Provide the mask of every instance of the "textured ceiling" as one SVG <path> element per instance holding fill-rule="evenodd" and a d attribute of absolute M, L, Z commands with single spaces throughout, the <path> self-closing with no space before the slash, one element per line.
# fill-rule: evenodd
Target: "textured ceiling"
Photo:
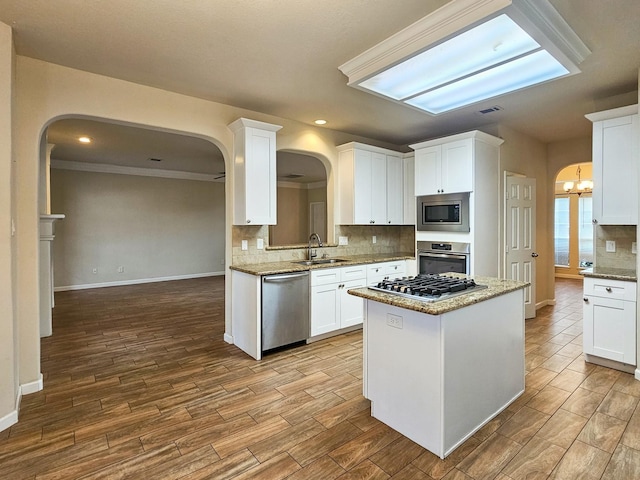
<path fill-rule="evenodd" d="M 341 64 L 448 2 L 441 0 L 201 0 L 188 1 L 68 0 L 44 1 L 0 0 L 0 20 L 14 28 L 17 53 L 83 70 L 169 90 L 311 124 L 315 118 L 325 118 L 330 128 L 402 146 L 424 139 L 500 123 L 547 142 L 589 135 L 590 125 L 583 114 L 637 101 L 638 69 L 640 65 L 640 2 L 636 0 L 550 0 L 593 53 L 580 66 L 583 73 L 434 117 L 346 86 L 347 78 L 337 69 Z M 504 110 L 481 117 L 475 111 L 497 104 Z"/>

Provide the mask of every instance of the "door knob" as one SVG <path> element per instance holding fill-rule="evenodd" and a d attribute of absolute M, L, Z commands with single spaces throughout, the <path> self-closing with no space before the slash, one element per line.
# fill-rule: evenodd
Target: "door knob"
<path fill-rule="evenodd" d="M 539 254 L 535 252 L 533 252 L 532 254 L 531 252 L 531 257 L 534 257 L 535 258 L 539 256 Z"/>
<path fill-rule="evenodd" d="M 586 303 L 588 303 L 589 299 L 585 297 L 584 299 L 583 297 L 583 301 Z"/>

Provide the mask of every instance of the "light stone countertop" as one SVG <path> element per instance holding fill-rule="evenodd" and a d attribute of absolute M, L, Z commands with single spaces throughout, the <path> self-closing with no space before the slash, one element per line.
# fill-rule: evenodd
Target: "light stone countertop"
<path fill-rule="evenodd" d="M 520 281 L 504 279 L 499 279 L 491 277 L 481 277 L 472 276 L 477 285 L 486 285 L 488 288 L 461 295 L 445 300 L 433 302 L 426 302 L 405 297 L 382 292 L 365 288 L 353 289 L 348 291 L 349 294 L 366 299 L 431 315 L 439 315 L 471 305 L 485 301 L 520 289 L 524 289 L 530 283 Z"/>
<path fill-rule="evenodd" d="M 258 276 L 280 274 L 305 271 L 328 268 L 335 268 L 353 265 L 378 263 L 391 261 L 406 260 L 415 260 L 415 255 L 408 253 L 398 253 L 396 254 L 377 254 L 363 255 L 343 256 L 335 257 L 345 261 L 334 263 L 329 263 L 313 265 L 307 265 L 296 263 L 298 260 L 274 262 L 269 263 L 233 265 L 229 267 L 230 269 Z"/>
<path fill-rule="evenodd" d="M 599 267 L 595 266 L 581 271 L 580 273 L 586 277 L 598 278 L 605 279 L 627 281 L 637 282 L 637 275 L 635 270 L 629 269 L 613 268 Z"/>

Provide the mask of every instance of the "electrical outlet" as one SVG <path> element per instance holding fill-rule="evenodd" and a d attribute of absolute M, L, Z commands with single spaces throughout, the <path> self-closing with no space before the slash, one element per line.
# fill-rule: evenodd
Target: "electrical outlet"
<path fill-rule="evenodd" d="M 93 268 L 92 272 L 93 274 L 97 274 L 98 273 L 98 269 L 97 268 Z"/>
<path fill-rule="evenodd" d="M 346 236 L 339 236 L 339 242 L 338 242 L 340 246 L 344 246 L 348 245 L 348 237 Z"/>
<path fill-rule="evenodd" d="M 606 252 L 608 252 L 612 253 L 616 252 L 616 243 L 615 241 L 607 240 L 606 243 L 605 248 Z"/>
<path fill-rule="evenodd" d="M 387 325 L 388 325 L 394 328 L 401 329 L 403 328 L 403 317 L 391 314 L 387 314 Z"/>
<path fill-rule="evenodd" d="M 374 234 L 372 237 L 372 243 L 375 244 L 377 243 L 377 238 Z"/>
<path fill-rule="evenodd" d="M 257 241 L 257 249 L 264 249 L 264 239 L 260 238 L 258 238 Z"/>
<path fill-rule="evenodd" d="M 245 251 L 248 250 L 248 241 L 246 240 L 242 240 L 241 243 L 241 250 Z"/>
<path fill-rule="evenodd" d="M 122 266 L 118 266 L 117 271 L 119 273 L 123 273 L 124 271 L 124 267 Z"/>

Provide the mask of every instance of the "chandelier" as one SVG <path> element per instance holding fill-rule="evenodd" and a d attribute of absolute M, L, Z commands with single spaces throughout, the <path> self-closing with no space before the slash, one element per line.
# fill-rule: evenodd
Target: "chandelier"
<path fill-rule="evenodd" d="M 578 179 L 577 183 L 570 181 L 564 183 L 563 186 L 564 191 L 568 194 L 576 194 L 579 196 L 583 193 L 588 193 L 592 191 L 593 187 L 593 182 L 589 180 L 581 181 L 581 169 L 579 165 L 576 172 Z M 573 190 L 575 186 L 575 192 Z"/>

